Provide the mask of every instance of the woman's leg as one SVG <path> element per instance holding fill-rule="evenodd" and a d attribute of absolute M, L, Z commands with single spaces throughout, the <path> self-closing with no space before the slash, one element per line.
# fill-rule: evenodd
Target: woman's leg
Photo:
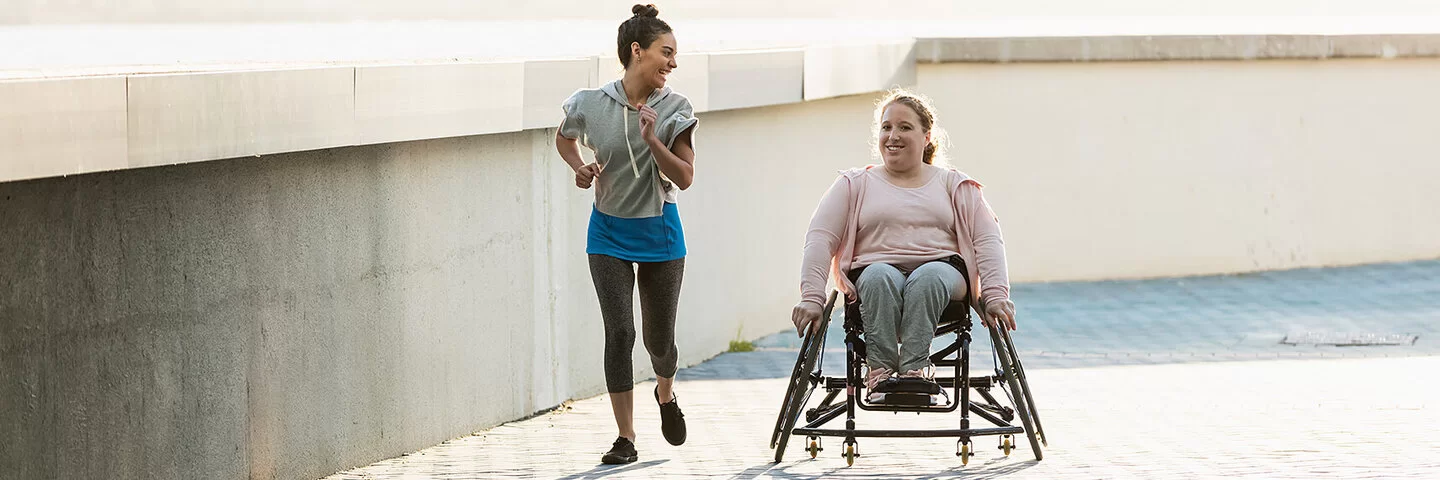
<path fill-rule="evenodd" d="M 637 278 L 641 305 L 643 341 L 649 355 L 657 378 L 659 399 L 661 403 L 667 403 L 671 400 L 673 381 L 678 365 L 678 350 L 675 344 L 675 327 L 684 267 L 684 257 L 673 261 L 650 263 L 639 263 Z"/>
<path fill-rule="evenodd" d="M 678 352 L 674 340 L 676 317 L 684 267 L 684 257 L 673 261 L 640 264 L 638 276 L 642 314 L 642 330 L 644 342 L 657 376 L 657 386 L 654 396 L 660 407 L 663 437 L 673 445 L 682 445 L 686 439 L 686 428 L 681 409 L 673 394 L 673 381 L 678 365 Z"/>
<path fill-rule="evenodd" d="M 865 331 L 866 353 L 866 362 L 872 371 L 881 368 L 895 371 L 899 368 L 898 329 L 902 311 L 902 290 L 905 284 L 905 276 L 896 268 L 887 264 L 873 264 L 864 268 L 856 283 L 861 303 L 860 307 Z"/>
<path fill-rule="evenodd" d="M 631 359 L 635 338 L 632 298 L 635 281 L 635 274 L 631 263 L 611 256 L 590 254 L 589 264 L 601 310 L 604 327 L 604 365 L 607 387 L 620 436 L 633 440 L 637 437 L 633 424 L 633 365 Z"/>
<path fill-rule="evenodd" d="M 900 348 L 898 371 L 903 373 L 927 368 L 932 365 L 929 359 L 931 343 L 941 315 L 950 302 L 952 291 L 958 283 L 963 282 L 958 271 L 952 266 L 943 262 L 928 262 L 911 273 L 904 282 L 902 317 L 899 328 Z"/>

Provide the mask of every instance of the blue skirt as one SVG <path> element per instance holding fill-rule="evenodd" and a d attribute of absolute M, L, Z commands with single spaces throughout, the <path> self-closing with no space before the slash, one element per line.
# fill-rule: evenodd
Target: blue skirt
<path fill-rule="evenodd" d="M 586 253 L 612 256 L 619 259 L 634 262 L 665 262 L 686 257 L 685 242 L 677 205 L 669 202 L 663 204 L 662 216 L 639 218 L 619 218 L 602 213 L 593 206 L 588 231 Z"/>

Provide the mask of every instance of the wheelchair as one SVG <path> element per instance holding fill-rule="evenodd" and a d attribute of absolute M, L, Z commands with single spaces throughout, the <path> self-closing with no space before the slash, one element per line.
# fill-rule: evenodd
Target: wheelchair
<path fill-rule="evenodd" d="M 954 333 L 954 341 L 930 355 L 937 374 L 932 381 L 891 382 L 877 386 L 876 392 L 888 390 L 884 403 L 870 403 L 866 397 L 861 367 L 865 359 L 862 321 L 858 302 L 845 304 L 843 327 L 846 347 L 845 371 L 843 376 L 825 376 L 821 370 L 825 339 L 836 302 L 844 297 L 834 290 L 823 311 L 822 323 L 817 331 L 805 336 L 789 382 L 771 440 L 775 463 L 781 462 L 791 435 L 806 437 L 806 449 L 813 460 L 821 450 L 821 437 L 844 437 L 842 457 L 850 467 L 859 455 L 857 438 L 866 437 L 957 437 L 956 455 L 967 465 L 974 452 L 971 441 L 980 436 L 1001 436 L 999 448 L 1007 456 L 1018 447 L 1013 437 L 1018 434 L 1027 435 L 1035 460 L 1043 460 L 1041 445 L 1048 446 L 1016 348 L 1008 331 L 988 326 L 995 368 L 992 375 L 972 376 L 970 369 L 971 317 L 968 303 L 954 300 L 944 309 L 936 331 L 936 339 Z M 915 430 L 857 429 L 855 420 L 856 408 L 866 411 L 936 413 L 960 412 L 958 429 Z M 994 425 L 988 428 L 971 428 L 971 413 Z M 815 391 L 824 389 L 823 400 L 806 409 Z M 823 427 L 843 415 L 846 421 L 843 429 Z M 994 392 L 998 388 L 1009 403 L 1001 403 Z M 944 402 L 936 402 L 936 396 L 944 396 Z M 952 375 L 942 377 L 946 368 Z M 978 398 L 971 398 L 972 389 Z"/>

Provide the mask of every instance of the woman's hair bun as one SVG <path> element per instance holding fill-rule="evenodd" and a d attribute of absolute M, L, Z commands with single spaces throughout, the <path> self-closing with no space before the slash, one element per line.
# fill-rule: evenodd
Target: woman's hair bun
<path fill-rule="evenodd" d="M 632 8 L 632 13 L 638 17 L 657 17 L 659 12 L 657 7 L 652 4 L 635 4 Z"/>

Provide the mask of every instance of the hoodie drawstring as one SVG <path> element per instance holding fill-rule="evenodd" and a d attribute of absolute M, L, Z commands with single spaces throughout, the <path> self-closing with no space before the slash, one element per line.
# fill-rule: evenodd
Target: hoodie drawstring
<path fill-rule="evenodd" d="M 640 178 L 637 164 L 638 162 L 635 155 L 629 138 L 628 123 L 628 107 L 622 110 L 624 130 L 624 135 L 627 146 L 627 152 L 630 157 L 632 170 L 634 173 L 635 178 Z"/>

